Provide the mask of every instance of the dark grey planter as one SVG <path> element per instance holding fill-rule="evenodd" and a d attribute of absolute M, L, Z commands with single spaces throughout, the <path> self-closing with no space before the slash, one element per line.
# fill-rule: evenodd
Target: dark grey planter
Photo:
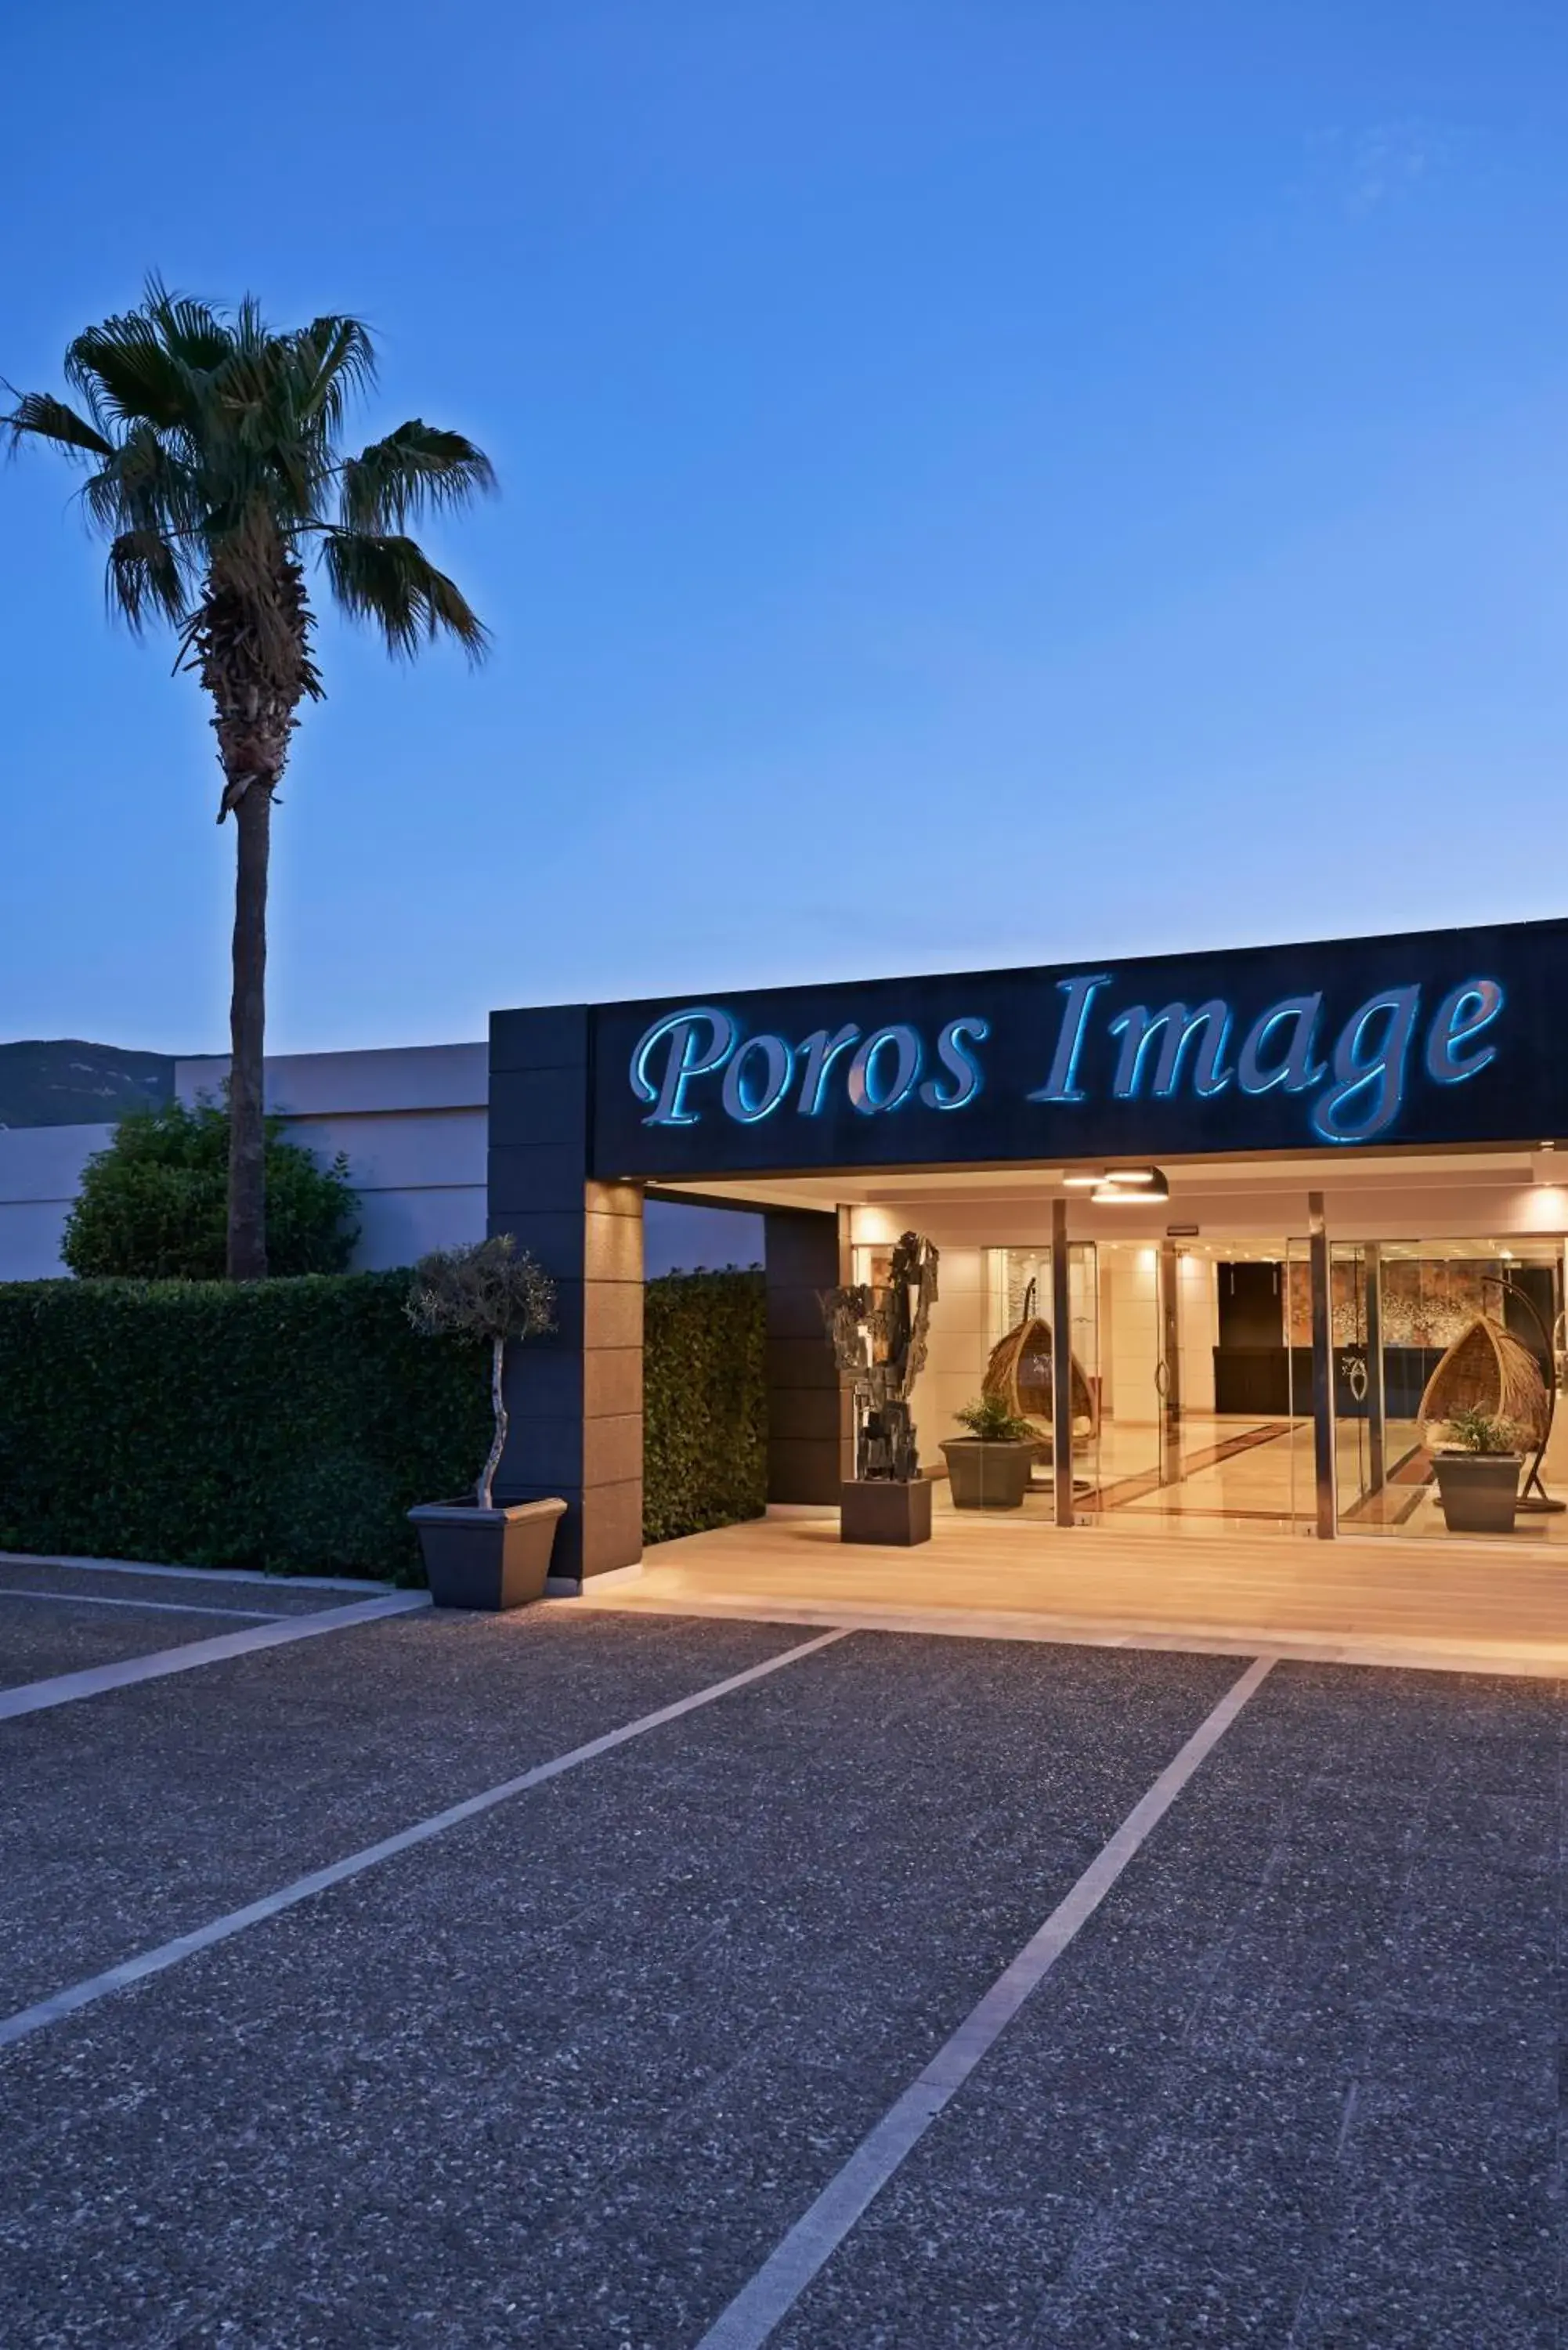
<path fill-rule="evenodd" d="M 951 1503 L 956 1509 L 1012 1510 L 1021 1506 L 1029 1485 L 1032 1468 L 1038 1448 L 1034 1440 L 995 1441 L 971 1437 L 943 1440 L 940 1447 L 948 1466 Z"/>
<path fill-rule="evenodd" d="M 512 1609 L 543 1597 L 557 1524 L 567 1504 L 553 1498 L 485 1510 L 464 1500 L 414 1507 L 407 1514 L 417 1529 L 432 1601 L 436 1607 L 491 1611 Z"/>
<path fill-rule="evenodd" d="M 1513 1533 L 1522 1456 L 1478 1453 L 1459 1451 L 1439 1451 L 1435 1456 L 1435 1468 L 1442 1510 L 1449 1532 L 1485 1535 Z"/>
<path fill-rule="evenodd" d="M 841 1541 L 845 1543 L 912 1547 L 931 1538 L 931 1486 L 923 1475 L 909 1482 L 873 1479 L 844 1482 L 841 1490 Z"/>

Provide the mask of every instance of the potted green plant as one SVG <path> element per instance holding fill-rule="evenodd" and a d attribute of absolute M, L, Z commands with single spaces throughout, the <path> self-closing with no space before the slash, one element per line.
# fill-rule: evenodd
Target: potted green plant
<path fill-rule="evenodd" d="M 493 1610 L 511 1608 L 543 1596 L 556 1526 L 567 1505 L 556 1497 L 496 1507 L 493 1486 L 509 1428 L 503 1385 L 506 1347 L 555 1328 L 555 1288 L 548 1275 L 509 1233 L 473 1244 L 431 1253 L 416 1265 L 406 1311 L 421 1334 L 483 1343 L 490 1347 L 493 1440 L 472 1495 L 417 1506 L 407 1513 L 417 1529 L 432 1598 L 437 1606 Z"/>
<path fill-rule="evenodd" d="M 1456 1410 L 1444 1425 L 1449 1443 L 1436 1451 L 1434 1463 L 1443 1514 L 1449 1533 L 1476 1534 L 1512 1534 L 1522 1457 L 1518 1446 L 1518 1433 L 1511 1422 L 1485 1409 L 1468 1408 Z"/>
<path fill-rule="evenodd" d="M 953 1415 L 969 1434 L 940 1443 L 949 1471 L 950 1497 L 955 1509 L 1015 1509 L 1021 1506 L 1029 1484 L 1032 1467 L 1041 1440 L 1032 1423 L 1012 1413 L 1003 1399 L 985 1394 Z"/>

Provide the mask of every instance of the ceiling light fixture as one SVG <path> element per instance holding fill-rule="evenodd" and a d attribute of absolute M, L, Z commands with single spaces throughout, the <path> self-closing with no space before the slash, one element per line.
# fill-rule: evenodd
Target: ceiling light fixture
<path fill-rule="evenodd" d="M 1159 1169 L 1150 1168 L 1108 1170 L 1092 1193 L 1092 1203 L 1098 1205 L 1127 1205 L 1169 1200 L 1168 1180 Z"/>

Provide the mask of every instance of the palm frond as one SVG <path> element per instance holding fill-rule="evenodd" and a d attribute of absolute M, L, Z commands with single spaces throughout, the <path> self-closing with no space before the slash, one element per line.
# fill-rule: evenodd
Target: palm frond
<path fill-rule="evenodd" d="M 288 409 L 289 341 L 268 328 L 255 297 L 247 295 L 234 311 L 228 354 L 212 379 L 208 432 L 220 440 L 258 448 Z"/>
<path fill-rule="evenodd" d="M 0 418 L 0 429 L 8 434 L 13 452 L 26 436 L 47 440 L 69 453 L 112 457 L 115 446 L 91 423 L 66 403 L 47 394 L 17 394 L 6 384 L 17 404 L 11 412 Z"/>
<path fill-rule="evenodd" d="M 192 467 L 152 427 L 140 423 L 130 429 L 105 465 L 88 478 L 82 494 L 95 525 L 110 537 L 128 530 L 153 530 L 188 540 L 201 536 L 206 513 L 200 484 Z"/>
<path fill-rule="evenodd" d="M 190 371 L 164 343 L 153 320 L 141 311 L 116 316 L 81 332 L 68 347 L 64 365 L 65 379 L 84 397 L 99 425 L 143 421 L 163 430 L 177 427 L 190 421 L 193 405 Z"/>
<path fill-rule="evenodd" d="M 331 438 L 341 429 L 348 398 L 374 388 L 378 368 L 372 338 L 364 322 L 349 317 L 328 314 L 316 319 L 294 338 L 302 375 L 301 417 Z"/>
<path fill-rule="evenodd" d="M 122 532 L 110 545 L 106 579 L 106 598 L 111 609 L 124 618 L 134 633 L 141 633 L 150 616 L 161 618 L 178 625 L 185 616 L 192 582 L 190 564 L 172 542 L 153 529 Z"/>
<path fill-rule="evenodd" d="M 345 528 L 373 533 L 401 530 L 406 523 L 424 512 L 460 507 L 495 489 L 496 479 L 492 463 L 476 445 L 459 433 L 430 426 L 417 419 L 407 421 L 342 465 L 340 507 Z"/>
<path fill-rule="evenodd" d="M 192 372 L 208 373 L 220 367 L 231 349 L 231 337 L 215 309 L 206 302 L 189 296 L 171 294 L 155 272 L 145 282 L 143 312 L 152 321 L 170 353 Z"/>
<path fill-rule="evenodd" d="M 421 642 L 445 633 L 456 639 L 472 661 L 483 658 L 490 636 L 453 581 L 436 567 L 414 541 L 406 537 L 337 527 L 327 531 L 322 541 L 322 560 L 334 597 L 348 613 L 379 627 L 390 654 L 412 659 Z"/>

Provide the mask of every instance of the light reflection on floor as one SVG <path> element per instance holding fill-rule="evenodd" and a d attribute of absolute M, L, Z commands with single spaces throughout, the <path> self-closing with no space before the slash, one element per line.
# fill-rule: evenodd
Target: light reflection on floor
<path fill-rule="evenodd" d="M 1106 1422 L 1094 1443 L 1081 1444 L 1075 1458 L 1075 1507 L 1086 1521 L 1166 1535 L 1279 1533 L 1310 1535 L 1315 1520 L 1312 1421 L 1191 1412 L 1182 1418 L 1177 1448 L 1152 1424 Z M 1435 1484 L 1414 1422 L 1387 1422 L 1383 1488 L 1372 1490 L 1367 1428 L 1365 1421 L 1340 1421 L 1336 1428 L 1336 1469 L 1342 1532 L 1442 1538 L 1446 1531 Z M 1568 1409 L 1563 1409 L 1553 1429 L 1542 1471 L 1548 1492 L 1568 1501 Z M 1550 1514 L 1520 1513 L 1515 1539 L 1568 1546 L 1567 1511 Z M 1044 1523 L 1054 1516 L 1049 1467 L 1044 1466 L 1020 1512 L 982 1514 Z M 943 1482 L 933 1496 L 939 1508 L 951 1508 Z"/>

